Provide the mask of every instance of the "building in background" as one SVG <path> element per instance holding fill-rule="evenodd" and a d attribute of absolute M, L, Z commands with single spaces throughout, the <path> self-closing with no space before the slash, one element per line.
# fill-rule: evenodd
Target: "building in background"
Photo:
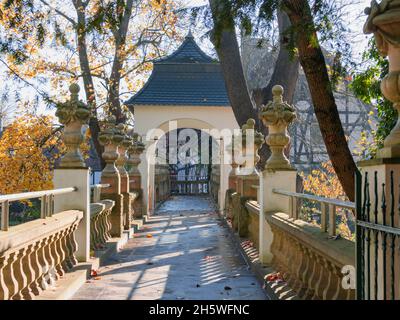
<path fill-rule="evenodd" d="M 306 171 L 317 166 L 321 163 L 329 160 L 316 117 L 314 113 L 311 97 L 306 78 L 304 72 L 300 69 L 298 81 L 293 101 L 293 103 L 297 109 L 298 119 L 290 128 L 292 137 L 290 155 L 292 161 L 300 171 Z M 360 150 L 358 143 L 362 137 L 362 133 L 369 133 L 376 128 L 377 118 L 375 114 L 370 113 L 374 111 L 372 106 L 364 104 L 353 95 L 348 87 L 348 82 L 342 82 L 334 93 L 339 113 L 345 133 L 348 138 L 349 147 L 355 159 L 360 159 L 364 157 Z M 266 87 L 272 75 L 278 52 L 277 48 L 266 41 L 249 37 L 242 37 L 241 48 L 242 62 L 250 93 L 255 89 Z M 328 65 L 332 62 L 332 57 L 327 52 L 325 55 Z"/>

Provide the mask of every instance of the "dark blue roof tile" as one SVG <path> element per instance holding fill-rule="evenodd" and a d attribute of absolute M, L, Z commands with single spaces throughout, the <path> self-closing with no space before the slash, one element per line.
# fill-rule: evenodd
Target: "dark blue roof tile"
<path fill-rule="evenodd" d="M 225 84 L 219 63 L 204 53 L 198 46 L 190 34 L 179 48 L 171 55 L 154 62 L 154 69 L 148 81 L 140 91 L 126 102 L 127 105 L 176 105 L 199 106 L 228 106 L 230 105 L 226 90 Z"/>

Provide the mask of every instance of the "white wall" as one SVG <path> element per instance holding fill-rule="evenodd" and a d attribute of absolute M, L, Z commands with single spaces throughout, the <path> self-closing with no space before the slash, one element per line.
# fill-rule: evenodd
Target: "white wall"
<path fill-rule="evenodd" d="M 142 177 L 142 186 L 144 193 L 145 203 L 148 204 L 149 192 L 149 187 L 153 182 L 153 169 L 149 164 L 149 158 L 155 156 L 147 149 L 156 142 L 152 141 L 147 141 L 146 137 L 149 135 L 149 131 L 153 129 L 162 129 L 165 133 L 172 129 L 187 128 L 191 128 L 203 130 L 209 130 L 216 129 L 220 131 L 226 129 L 233 130 L 239 128 L 235 118 L 231 107 L 193 106 L 134 106 L 135 126 L 135 131 L 141 135 L 146 146 L 146 151 L 141 155 L 142 162 L 139 167 Z M 222 170 L 221 193 L 221 204 L 224 203 L 225 192 L 228 187 L 228 176 L 231 168 L 230 165 L 224 165 Z M 176 121 L 176 128 L 170 128 L 169 124 L 170 121 Z"/>

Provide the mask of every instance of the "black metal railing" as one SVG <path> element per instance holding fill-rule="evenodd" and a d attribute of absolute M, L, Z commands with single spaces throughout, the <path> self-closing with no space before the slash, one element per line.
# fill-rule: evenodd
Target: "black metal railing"
<path fill-rule="evenodd" d="M 171 175 L 171 194 L 176 195 L 204 195 L 209 194 L 209 181 L 208 177 L 204 177 L 200 176 L 195 178 L 192 180 L 179 180 L 178 181 L 179 177 L 175 175 Z"/>
<path fill-rule="evenodd" d="M 394 172 L 391 170 L 388 185 L 384 183 L 379 183 L 378 172 L 375 171 L 372 178 L 372 186 L 370 181 L 371 177 L 366 173 L 357 177 L 357 283 L 357 297 L 361 300 L 394 300 L 400 298 L 400 294 L 398 290 L 400 279 L 400 251 L 397 249 L 400 241 L 400 186 L 395 186 L 395 181 Z"/>

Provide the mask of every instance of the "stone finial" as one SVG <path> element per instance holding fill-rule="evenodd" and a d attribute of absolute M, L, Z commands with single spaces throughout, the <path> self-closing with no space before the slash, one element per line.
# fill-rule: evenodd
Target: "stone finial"
<path fill-rule="evenodd" d="M 121 171 L 125 171 L 124 166 L 128 158 L 126 153 L 127 149 L 131 146 L 132 140 L 128 133 L 127 125 L 123 124 L 124 123 L 120 123 L 115 127 L 118 132 L 122 137 L 122 139 L 118 147 L 119 154 L 119 158 L 117 160 L 117 165 L 121 174 Z"/>
<path fill-rule="evenodd" d="M 71 84 L 69 88 L 70 94 L 70 99 L 67 101 L 56 106 L 57 110 L 55 114 L 58 118 L 60 123 L 64 125 L 63 140 L 67 149 L 65 156 L 61 159 L 60 168 L 86 168 L 86 166 L 79 147 L 84 140 L 84 136 L 82 132 L 82 125 L 87 124 L 90 117 L 90 109 L 85 103 L 79 100 L 78 94 L 80 90 L 79 85 L 75 84 Z"/>
<path fill-rule="evenodd" d="M 284 148 L 290 143 L 290 138 L 287 133 L 288 126 L 296 119 L 295 108 L 287 103 L 283 101 L 283 94 L 284 90 L 282 86 L 277 85 L 272 88 L 273 97 L 273 101 L 271 101 L 266 105 L 262 107 L 260 117 L 263 122 L 269 129 L 269 133 L 266 138 L 266 142 L 270 147 L 271 151 L 271 155 L 267 162 L 265 169 L 271 169 L 275 170 L 284 169 L 292 169 L 289 161 L 284 153 Z"/>
<path fill-rule="evenodd" d="M 253 162 L 252 167 L 253 171 L 260 158 L 259 154 L 258 156 L 258 151 L 261 147 L 264 142 L 264 138 L 263 134 L 255 130 L 255 120 L 250 118 L 247 121 L 242 127 L 242 150 L 243 154 L 246 154 L 246 156 L 252 156 L 253 158 Z M 253 140 L 253 145 L 251 149 L 247 149 L 247 140 L 249 139 Z"/>
<path fill-rule="evenodd" d="M 381 90 L 384 96 L 393 103 L 393 107 L 398 111 L 398 122 L 384 142 L 384 147 L 377 152 L 377 158 L 400 158 L 400 0 L 382 0 L 379 4 L 375 1 L 371 1 L 371 7 L 366 9 L 365 13 L 369 15 L 364 26 L 364 33 L 368 34 L 373 33 L 375 37 L 376 44 L 379 51 L 382 56 L 388 56 L 389 62 L 389 73 L 382 81 L 381 86 Z"/>
<path fill-rule="evenodd" d="M 128 163 L 130 166 L 130 168 L 128 172 L 130 175 L 140 174 L 138 167 L 140 165 L 141 161 L 140 156 L 143 152 L 145 150 L 145 146 L 142 141 L 141 136 L 137 133 L 133 133 L 132 136 L 131 143 L 127 150 L 129 157 Z"/>
<path fill-rule="evenodd" d="M 105 146 L 105 150 L 102 156 L 106 164 L 105 168 L 103 170 L 102 176 L 111 176 L 118 175 L 118 170 L 115 163 L 119 156 L 117 149 L 119 144 L 123 141 L 124 137 L 121 132 L 116 125 L 116 120 L 115 116 L 110 116 L 106 118 L 103 124 L 103 128 L 99 135 L 98 139 L 101 145 Z"/>
<path fill-rule="evenodd" d="M 379 4 L 374 0 L 371 3 L 371 7 L 366 8 L 365 12 L 368 16 L 367 20 L 364 26 L 364 33 L 369 34 L 374 33 L 375 38 L 378 49 L 383 56 L 390 54 L 390 46 L 400 47 L 400 30 L 399 26 L 400 22 L 400 0 L 382 0 Z"/>

